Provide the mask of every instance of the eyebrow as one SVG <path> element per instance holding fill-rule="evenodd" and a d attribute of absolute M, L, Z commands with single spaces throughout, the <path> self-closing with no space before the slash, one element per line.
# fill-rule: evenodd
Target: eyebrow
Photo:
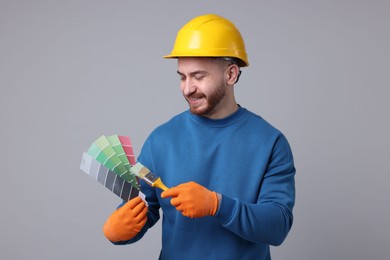
<path fill-rule="evenodd" d="M 194 76 L 198 74 L 206 74 L 209 72 L 202 70 L 197 70 L 189 73 L 190 76 Z M 177 70 L 177 73 L 182 76 L 185 76 L 185 74 Z"/>

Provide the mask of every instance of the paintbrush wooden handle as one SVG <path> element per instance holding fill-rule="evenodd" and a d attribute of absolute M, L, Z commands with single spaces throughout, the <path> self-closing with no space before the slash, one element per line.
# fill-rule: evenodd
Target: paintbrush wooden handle
<path fill-rule="evenodd" d="M 162 183 L 160 176 L 152 185 L 152 187 L 156 187 L 162 189 L 164 191 L 168 189 L 168 187 L 164 185 L 163 181 Z"/>

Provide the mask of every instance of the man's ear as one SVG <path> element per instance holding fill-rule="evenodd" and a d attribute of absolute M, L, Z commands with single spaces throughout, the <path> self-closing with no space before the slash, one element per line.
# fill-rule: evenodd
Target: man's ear
<path fill-rule="evenodd" d="M 228 68 L 227 73 L 227 84 L 231 85 L 235 84 L 238 80 L 240 75 L 240 71 L 239 67 L 235 64 L 231 64 Z"/>

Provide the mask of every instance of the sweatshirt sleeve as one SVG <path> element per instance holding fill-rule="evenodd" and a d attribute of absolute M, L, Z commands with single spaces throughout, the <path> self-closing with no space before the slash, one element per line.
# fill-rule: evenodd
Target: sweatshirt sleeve
<path fill-rule="evenodd" d="M 232 198 L 222 193 L 221 204 L 218 211 L 215 216 L 224 227 L 246 240 L 256 243 L 262 243 L 276 246 L 281 244 L 286 237 L 292 225 L 293 219 L 292 211 L 295 201 L 295 186 L 294 182 L 295 170 L 291 150 L 286 139 L 281 135 L 276 141 L 271 154 L 267 169 L 260 187 L 260 192 L 257 202 L 252 204 L 241 201 L 236 198 Z"/>

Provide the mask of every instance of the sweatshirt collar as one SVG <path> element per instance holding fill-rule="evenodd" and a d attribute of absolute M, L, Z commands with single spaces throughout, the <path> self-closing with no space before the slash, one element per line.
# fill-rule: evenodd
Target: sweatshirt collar
<path fill-rule="evenodd" d="M 223 127 L 232 124 L 242 118 L 245 113 L 246 109 L 241 107 L 240 104 L 238 108 L 234 113 L 233 113 L 226 117 L 219 119 L 212 119 L 192 114 L 189 109 L 187 112 L 188 116 L 193 120 L 198 123 L 209 126 L 214 127 Z"/>

